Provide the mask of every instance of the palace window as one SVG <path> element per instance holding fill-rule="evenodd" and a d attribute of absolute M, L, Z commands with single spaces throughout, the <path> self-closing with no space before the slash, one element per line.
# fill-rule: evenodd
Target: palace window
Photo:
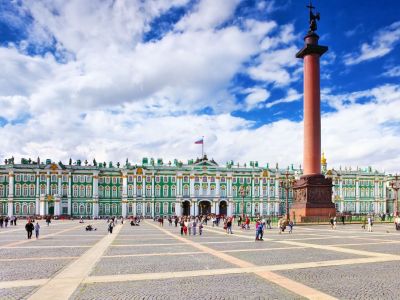
<path fill-rule="evenodd" d="M 171 177 L 172 183 L 175 183 L 176 181 L 176 177 L 172 176 L 174 177 Z"/>
<path fill-rule="evenodd" d="M 195 176 L 194 180 L 195 178 L 195 182 L 199 182 L 199 177 L 197 176 Z"/>
<path fill-rule="evenodd" d="M 259 184 L 259 179 L 257 177 L 254 181 L 255 184 Z"/>
<path fill-rule="evenodd" d="M 117 198 L 117 187 L 115 186 L 113 186 L 112 191 L 112 198 Z"/>
<path fill-rule="evenodd" d="M 55 175 L 51 175 L 51 182 L 56 182 L 57 180 L 57 176 Z"/>
<path fill-rule="evenodd" d="M 104 178 L 103 177 L 99 177 L 99 183 L 102 184 L 104 183 Z"/>
<path fill-rule="evenodd" d="M 163 187 L 163 197 L 168 197 L 168 187 L 169 186 L 165 185 Z"/>
<path fill-rule="evenodd" d="M 247 185 L 248 184 L 252 183 L 251 182 L 251 178 L 246 178 Z"/>
<path fill-rule="evenodd" d="M 16 174 L 15 179 L 15 181 L 19 182 L 21 180 L 21 176 L 18 174 Z"/>
<path fill-rule="evenodd" d="M 103 204 L 99 204 L 99 213 L 101 216 L 104 212 L 104 208 Z"/>
<path fill-rule="evenodd" d="M 239 183 L 242 184 L 244 183 L 244 178 L 242 177 L 239 178 Z"/>
<path fill-rule="evenodd" d="M 155 177 L 155 182 L 158 183 L 160 183 L 160 177 L 158 176 Z"/>
<path fill-rule="evenodd" d="M 151 177 L 149 176 L 146 177 L 146 182 L 149 183 L 151 182 Z"/>
<path fill-rule="evenodd" d="M 263 186 L 263 196 L 268 196 L 267 193 L 267 187 L 265 186 Z"/>
<path fill-rule="evenodd" d="M 29 196 L 28 195 L 28 185 L 24 184 L 23 186 L 22 195 L 25 197 Z"/>
<path fill-rule="evenodd" d="M 58 193 L 57 185 L 56 184 L 52 184 L 51 187 L 51 194 L 54 195 Z"/>
<path fill-rule="evenodd" d="M 189 181 L 189 177 L 188 176 L 184 176 L 183 180 L 184 182 L 188 182 Z"/>
<path fill-rule="evenodd" d="M 146 204 L 146 214 L 150 214 L 151 212 L 151 204 L 152 203 L 148 202 Z"/>
<path fill-rule="evenodd" d="M 160 197 L 160 187 L 158 184 L 155 188 L 155 195 L 156 197 Z"/>
<path fill-rule="evenodd" d="M 114 215 L 118 214 L 117 204 L 116 206 L 115 202 L 113 205 L 112 203 L 112 212 Z"/>
<path fill-rule="evenodd" d="M 237 178 L 235 177 L 232 179 L 233 183 L 237 183 Z M 222 178 L 221 181 L 222 183 Z"/>
<path fill-rule="evenodd" d="M 21 188 L 20 184 L 16 184 L 15 191 L 15 195 L 17 196 L 21 196 Z"/>
<path fill-rule="evenodd" d="M 233 186 L 233 195 L 234 197 L 238 197 L 238 191 L 236 186 Z M 225 192 L 225 188 L 224 186 L 224 190 Z"/>
<path fill-rule="evenodd" d="M 176 196 L 176 186 L 172 186 L 171 192 L 171 196 L 174 197 Z"/>
<path fill-rule="evenodd" d="M 168 203 L 166 202 L 164 202 L 163 207 L 163 214 L 168 214 Z"/>
<path fill-rule="evenodd" d="M 128 196 L 131 197 L 133 196 L 133 185 L 128 185 Z"/>
<path fill-rule="evenodd" d="M 130 175 L 128 177 L 128 182 L 133 182 L 133 177 L 134 176 Z"/>
<path fill-rule="evenodd" d="M 250 214 L 251 212 L 251 203 L 247 203 L 246 206 L 246 213 Z"/>
<path fill-rule="evenodd" d="M 4 197 L 5 196 L 5 192 L 4 187 L 3 185 L 0 185 L 0 197 Z"/>
<path fill-rule="evenodd" d="M 23 181 L 26 182 L 28 181 L 28 176 L 29 175 L 25 174 L 23 176 Z"/>
<path fill-rule="evenodd" d="M 40 177 L 40 181 L 44 182 L 45 180 L 46 182 L 46 178 L 44 174 L 41 174 Z"/>
<path fill-rule="evenodd" d="M 215 177 L 211 177 L 210 180 L 211 183 L 214 183 L 215 181 Z"/>
<path fill-rule="evenodd" d="M 254 213 L 257 214 L 259 213 L 259 203 L 255 203 L 254 206 Z"/>
<path fill-rule="evenodd" d="M 207 181 L 207 176 L 203 176 L 202 181 L 202 182 L 206 183 Z"/>
<path fill-rule="evenodd" d="M 99 192 L 99 198 L 103 198 L 104 196 L 104 190 L 103 186 L 100 186 L 98 190 Z"/>
<path fill-rule="evenodd" d="M 92 181 L 92 176 L 88 175 L 90 176 L 86 176 L 86 181 L 87 183 L 91 183 Z"/>
<path fill-rule="evenodd" d="M 110 213 L 110 204 L 105 204 L 105 212 L 108 216 Z"/>
<path fill-rule="evenodd" d="M 222 185 L 220 191 L 221 197 L 226 197 L 226 189 L 225 185 Z"/>
<path fill-rule="evenodd" d="M 73 178 L 73 182 L 75 182 L 73 183 L 78 182 L 78 176 L 74 175 Z"/>
<path fill-rule="evenodd" d="M 85 186 L 81 185 L 80 188 L 80 192 L 79 196 L 81 197 L 85 197 Z"/>
<path fill-rule="evenodd" d="M 80 183 L 84 183 L 85 181 L 85 176 L 83 175 L 81 176 L 77 176 L 79 177 L 79 181 Z"/>
<path fill-rule="evenodd" d="M 113 184 L 117 184 L 117 177 L 112 177 L 112 182 Z"/>
<path fill-rule="evenodd" d="M 175 205 L 173 204 L 171 204 L 171 213 L 174 214 L 175 212 Z"/>
<path fill-rule="evenodd" d="M 213 184 L 210 188 L 210 190 L 211 196 L 215 196 L 215 187 Z"/>
<path fill-rule="evenodd" d="M 187 185 L 186 184 L 183 188 L 183 196 L 189 196 L 189 186 Z"/>
<path fill-rule="evenodd" d="M 62 182 L 68 182 L 68 176 L 66 175 L 62 175 Z"/>
<path fill-rule="evenodd" d="M 168 178 L 169 177 L 165 176 L 163 178 L 163 183 L 167 183 L 168 182 Z"/>
<path fill-rule="evenodd" d="M 199 196 L 199 189 L 200 189 L 199 185 L 195 185 L 195 189 L 194 192 L 195 196 Z"/>
<path fill-rule="evenodd" d="M 17 203 L 15 205 L 15 212 L 16 214 L 20 214 L 20 205 L 21 204 Z"/>
<path fill-rule="evenodd" d="M 202 187 L 202 195 L 207 195 L 208 185 L 207 184 L 203 184 Z"/>
<path fill-rule="evenodd" d="M 93 186 L 89 185 L 87 186 L 86 187 L 86 197 L 91 197 L 92 195 L 92 187 Z"/>
<path fill-rule="evenodd" d="M 105 196 L 106 198 L 110 198 L 110 192 L 111 190 L 109 186 L 106 186 L 105 191 Z"/>
<path fill-rule="evenodd" d="M 221 177 L 221 183 L 225 183 L 226 181 L 226 177 Z M 236 182 L 236 181 L 235 180 L 235 182 Z"/>
<path fill-rule="evenodd" d="M 147 197 L 151 197 L 151 186 L 149 185 L 147 186 L 146 187 L 146 195 Z"/>
<path fill-rule="evenodd" d="M 133 212 L 133 203 L 128 203 L 128 214 L 132 214 Z"/>
<path fill-rule="evenodd" d="M 35 204 L 31 202 L 29 205 L 29 213 L 30 215 L 34 215 L 35 213 Z"/>
<path fill-rule="evenodd" d="M 137 196 L 140 197 L 142 196 L 142 186 L 140 185 L 138 186 L 137 187 Z"/>
<path fill-rule="evenodd" d="M 142 182 L 142 177 L 140 176 L 137 177 L 137 182 Z"/>
<path fill-rule="evenodd" d="M 73 205 L 73 213 L 76 214 L 78 213 L 78 205 L 79 204 L 75 203 Z"/>
<path fill-rule="evenodd" d="M 110 184 L 110 177 L 105 177 L 105 182 L 106 184 Z"/>
<path fill-rule="evenodd" d="M 136 208 L 137 210 L 136 214 L 138 215 L 142 215 L 142 203 L 137 203 Z"/>
<path fill-rule="evenodd" d="M 87 214 L 91 214 L 91 205 L 92 204 L 88 203 L 86 205 L 86 210 Z"/>
<path fill-rule="evenodd" d="M 46 193 L 46 187 L 43 183 L 41 186 L 40 184 L 40 193 L 41 195 L 45 195 Z"/>
<path fill-rule="evenodd" d="M 79 213 L 80 215 L 84 215 L 85 213 L 85 208 L 83 204 L 80 204 L 79 209 Z"/>
<path fill-rule="evenodd" d="M 62 188 L 62 196 L 67 196 L 68 194 L 68 186 L 67 185 L 63 185 Z"/>
<path fill-rule="evenodd" d="M 155 204 L 155 214 L 160 214 L 160 203 L 158 202 L 156 203 Z"/>

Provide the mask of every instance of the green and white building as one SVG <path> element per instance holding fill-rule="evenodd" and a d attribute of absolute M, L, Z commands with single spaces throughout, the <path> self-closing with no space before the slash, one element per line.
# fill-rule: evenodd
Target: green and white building
<path fill-rule="evenodd" d="M 160 159 L 155 160 L 146 158 L 138 165 L 131 164 L 127 161 L 124 166 L 93 162 L 92 164 L 77 162 L 66 165 L 49 161 L 44 162 L 22 159 L 20 164 L 15 164 L 13 159 L 6 160 L 5 164 L 0 166 L 0 215 L 12 216 L 47 215 L 80 217 L 133 216 L 137 215 L 151 217 L 162 215 L 195 215 L 209 213 L 232 215 L 243 213 L 247 215 L 280 215 L 286 212 L 286 196 L 290 206 L 293 194 L 290 185 L 293 180 L 301 176 L 302 172 L 301 168 L 290 167 L 281 169 L 277 165 L 272 168 L 268 165 L 261 167 L 257 162 L 241 165 L 228 162 L 222 166 L 204 156 L 202 159 L 190 160 L 185 164 L 177 160 L 166 164 Z M 327 169 L 326 159 L 322 157 L 323 173 L 332 178 L 334 186 L 332 200 L 336 205 L 338 212 L 364 213 L 393 213 L 395 195 L 390 185 L 393 176 L 367 168 L 354 170 L 347 168 L 343 170 Z"/>

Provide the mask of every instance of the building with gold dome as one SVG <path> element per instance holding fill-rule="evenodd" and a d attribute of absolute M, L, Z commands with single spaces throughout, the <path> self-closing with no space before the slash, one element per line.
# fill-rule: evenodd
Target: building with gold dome
<path fill-rule="evenodd" d="M 127 217 L 137 215 L 151 217 L 162 215 L 194 215 L 210 213 L 229 215 L 241 214 L 252 215 L 285 215 L 286 196 L 290 205 L 292 201 L 292 190 L 284 187 L 302 175 L 302 169 L 291 166 L 284 168 L 266 166 L 262 167 L 255 161 L 241 165 L 231 161 L 222 166 L 206 156 L 200 159 L 190 160 L 185 163 L 176 160 L 164 164 L 163 159 L 144 158 L 140 164 L 132 164 L 127 161 L 124 165 L 109 163 L 70 161 L 68 165 L 47 160 L 43 162 L 24 159 L 18 165 L 13 158 L 6 160 L 4 165 L 0 165 L 0 215 L 18 216 L 39 215 L 102 217 L 114 215 Z M 321 159 L 324 175 L 332 177 L 334 185 L 332 199 L 336 206 L 338 212 L 361 213 L 393 213 L 395 195 L 390 185 L 393 176 L 374 170 L 370 167 L 354 170 L 350 168 L 328 169 L 324 154 Z"/>

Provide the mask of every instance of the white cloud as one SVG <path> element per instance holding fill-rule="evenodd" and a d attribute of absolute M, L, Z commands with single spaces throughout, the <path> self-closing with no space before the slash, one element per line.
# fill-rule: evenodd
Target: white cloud
<path fill-rule="evenodd" d="M 386 72 L 383 73 L 384 76 L 393 77 L 400 77 L 400 66 L 394 66 L 396 67 L 388 68 Z"/>
<path fill-rule="evenodd" d="M 295 89 L 289 88 L 285 97 L 284 98 L 272 101 L 273 102 L 266 103 L 265 107 L 269 108 L 275 105 L 282 103 L 288 103 L 300 100 L 301 98 L 302 100 L 303 95 L 298 93 Z"/>
<path fill-rule="evenodd" d="M 248 94 L 245 99 L 245 111 L 249 111 L 258 107 L 261 107 L 261 104 L 269 98 L 270 94 L 270 92 L 262 88 L 249 88 L 251 89 L 247 89 L 243 92 L 248 93 Z"/>
<path fill-rule="evenodd" d="M 344 63 L 347 65 L 352 65 L 360 63 L 365 61 L 382 57 L 389 53 L 394 49 L 396 45 L 400 40 L 400 23 L 399 21 L 391 24 L 391 25 L 384 28 L 375 33 L 371 44 L 365 43 L 362 44 L 359 53 L 355 54 L 348 54 L 344 56 Z"/>

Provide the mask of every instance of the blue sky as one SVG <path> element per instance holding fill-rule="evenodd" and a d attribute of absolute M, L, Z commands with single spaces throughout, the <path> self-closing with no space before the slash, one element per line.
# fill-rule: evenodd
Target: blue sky
<path fill-rule="evenodd" d="M 49 1 L 12 1 L 0 0 L 0 59 L 4 65 L 0 80 L 0 137 L 4 142 L 0 157 L 48 157 L 54 160 L 89 159 L 123 161 L 127 158 L 137 162 L 144 156 L 162 157 L 166 160 L 177 158 L 184 160 L 199 156 L 199 147 L 192 143 L 200 136 L 205 136 L 207 153 L 222 163 L 230 159 L 241 163 L 252 160 L 284 166 L 302 162 L 302 62 L 293 56 L 303 46 L 303 37 L 308 28 L 307 1 L 174 0 L 166 1 Z M 394 112 L 400 103 L 400 16 L 400 2 L 394 1 L 315 1 L 314 5 L 321 14 L 318 30 L 320 43 L 330 48 L 321 61 L 322 118 L 323 131 L 322 146 L 332 167 L 347 166 L 372 166 L 380 170 L 398 171 L 400 162 L 399 114 Z"/>

